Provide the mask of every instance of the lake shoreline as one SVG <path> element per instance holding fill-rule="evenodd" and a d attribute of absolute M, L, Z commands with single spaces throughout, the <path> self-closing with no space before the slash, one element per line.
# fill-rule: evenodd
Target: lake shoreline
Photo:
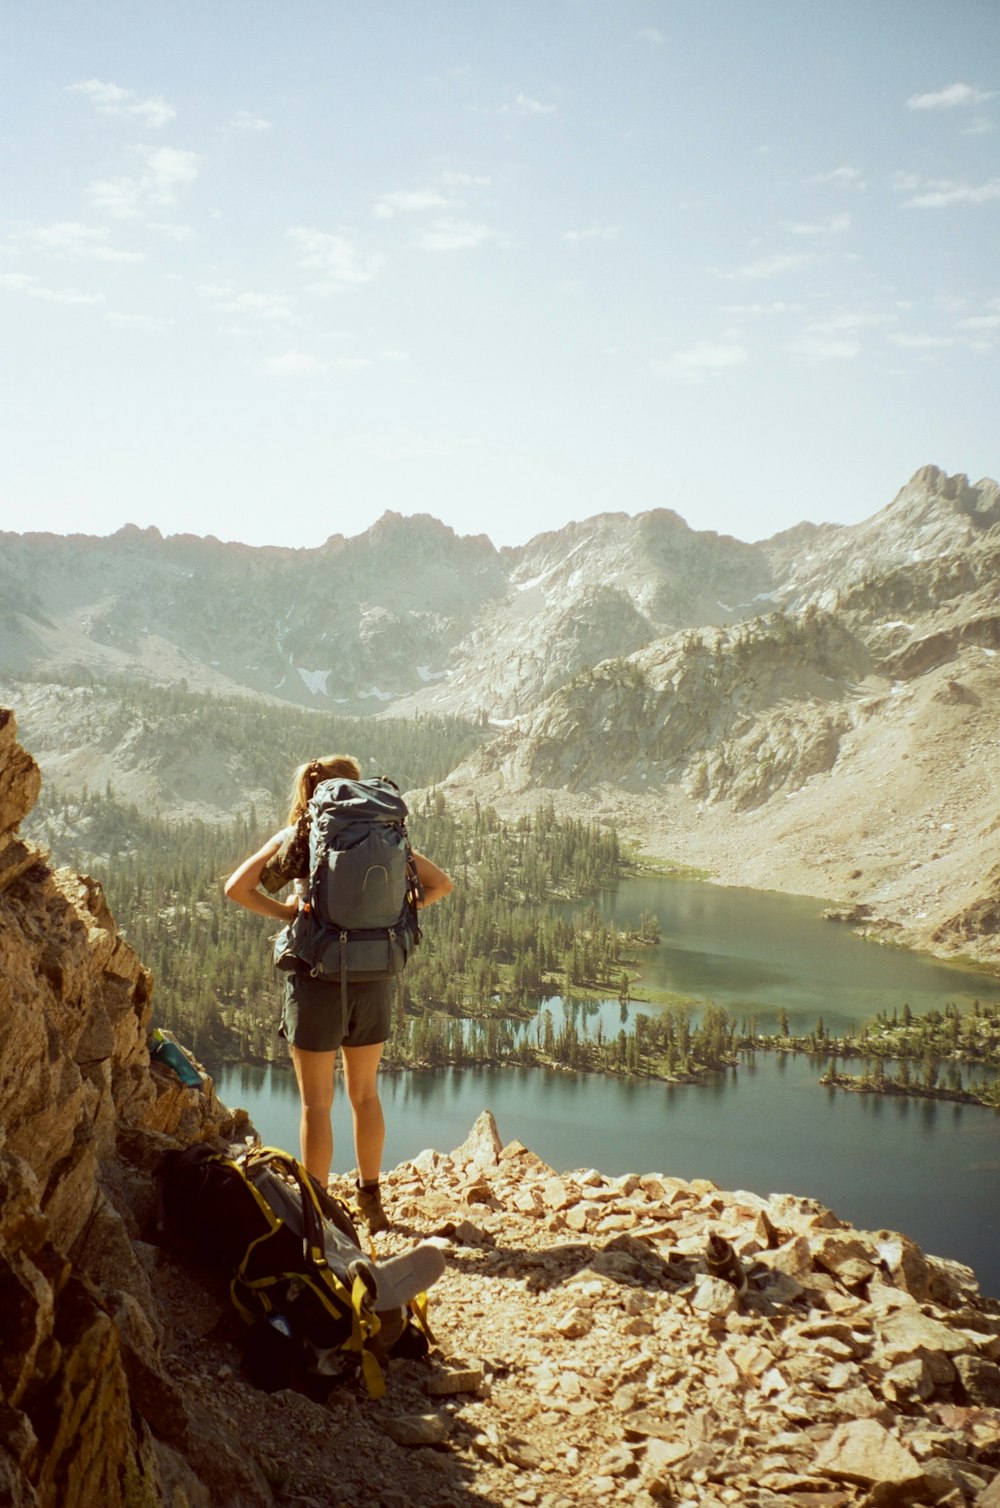
<path fill-rule="evenodd" d="M 684 1071 L 667 1071 L 654 1065 L 632 1067 L 583 1061 L 566 1062 L 533 1050 L 530 1056 L 523 1048 L 507 1055 L 481 1056 L 435 1062 L 418 1060 L 404 1062 L 383 1058 L 378 1072 L 394 1077 L 410 1074 L 439 1074 L 467 1069 L 499 1072 L 517 1068 L 677 1086 L 713 1087 L 716 1080 L 752 1067 L 746 1060 L 759 1052 L 805 1057 L 816 1072 L 815 1086 L 855 1093 L 948 1102 L 1000 1111 L 997 1079 L 980 1093 L 975 1090 L 906 1082 L 884 1075 L 880 1078 L 843 1073 L 832 1065 L 837 1057 L 867 1061 L 854 1044 L 829 1043 L 818 1049 L 806 1039 L 759 1040 L 739 1043 L 735 1055 L 712 1065 L 697 1064 Z M 242 1068 L 261 1069 L 274 1068 L 291 1073 L 291 1059 L 281 1057 L 268 1060 L 220 1060 L 216 1066 L 204 1065 L 213 1080 L 221 1073 Z M 953 1061 L 1000 1070 L 1000 1052 L 986 1061 L 966 1055 Z M 914 1060 L 915 1055 L 877 1058 L 877 1064 L 890 1067 Z M 821 1062 L 828 1064 L 824 1072 L 817 1073 Z"/>
<path fill-rule="evenodd" d="M 803 1055 L 761 1053 L 735 1071 L 707 1076 L 689 1092 L 687 1084 L 506 1064 L 502 1070 L 480 1065 L 389 1072 L 379 1081 L 386 1126 L 385 1167 L 393 1167 L 427 1149 L 459 1146 L 483 1108 L 493 1111 L 503 1140 L 518 1140 L 557 1171 L 592 1166 L 611 1176 L 652 1171 L 689 1179 L 704 1178 L 723 1189 L 778 1190 L 819 1201 L 860 1229 L 905 1231 L 925 1249 L 973 1265 L 988 1292 L 1000 1293 L 1000 1253 L 995 1240 L 995 1212 L 1000 1206 L 1000 1170 L 995 1119 L 980 1107 L 929 1099 L 817 1091 L 816 1067 Z M 276 1066 L 226 1069 L 215 1077 L 216 1092 L 226 1105 L 244 1107 L 266 1144 L 297 1148 L 301 1107 L 294 1075 Z M 354 1155 L 350 1106 L 340 1078 L 333 1102 L 335 1170 L 349 1177 Z"/>

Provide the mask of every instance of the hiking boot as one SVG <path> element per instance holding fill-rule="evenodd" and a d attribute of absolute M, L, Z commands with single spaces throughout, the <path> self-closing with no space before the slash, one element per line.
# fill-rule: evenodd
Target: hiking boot
<path fill-rule="evenodd" d="M 356 1198 L 361 1213 L 371 1234 L 375 1234 L 390 1228 L 390 1222 L 382 1205 L 378 1181 L 367 1185 L 356 1181 L 355 1188 Z"/>

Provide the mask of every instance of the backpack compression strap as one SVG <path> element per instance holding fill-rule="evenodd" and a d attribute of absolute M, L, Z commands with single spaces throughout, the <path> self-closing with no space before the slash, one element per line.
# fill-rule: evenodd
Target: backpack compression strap
<path fill-rule="evenodd" d="M 266 1314 L 275 1308 L 266 1290 L 288 1280 L 307 1286 L 333 1319 L 340 1319 L 346 1311 L 351 1317 L 351 1337 L 342 1343 L 341 1349 L 358 1353 L 369 1396 L 379 1398 L 385 1393 L 385 1381 L 377 1360 L 368 1347 L 381 1328 L 381 1321 L 371 1307 L 371 1291 L 360 1274 L 355 1274 L 349 1290 L 326 1261 L 322 1214 L 313 1182 L 305 1167 L 289 1154 L 271 1147 L 251 1148 L 234 1167 L 244 1178 L 271 1227 L 250 1244 L 229 1288 L 234 1305 L 246 1323 L 252 1323 L 255 1315 L 238 1297 L 238 1287 L 255 1295 Z M 252 1253 L 285 1225 L 243 1169 L 259 1163 L 282 1170 L 299 1188 L 304 1227 L 302 1235 L 304 1271 L 270 1273 L 253 1279 L 246 1276 Z"/>

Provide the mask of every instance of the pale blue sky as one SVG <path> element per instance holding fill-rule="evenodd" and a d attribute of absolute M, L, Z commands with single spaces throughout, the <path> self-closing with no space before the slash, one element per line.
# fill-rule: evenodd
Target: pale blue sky
<path fill-rule="evenodd" d="M 981 0 L 261 0 L 7 0 L 2 12 L 0 299 L 3 363 L 0 528 L 109 533 L 127 522 L 250 542 L 308 546 L 365 528 L 386 509 L 429 514 L 505 545 L 600 511 L 673 507 L 694 527 L 761 539 L 804 519 L 853 522 L 882 508 L 919 465 L 999 475 L 1000 4 Z"/>

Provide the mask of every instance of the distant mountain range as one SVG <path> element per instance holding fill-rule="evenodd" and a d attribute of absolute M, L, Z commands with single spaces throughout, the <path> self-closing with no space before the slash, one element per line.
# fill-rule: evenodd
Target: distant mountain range
<path fill-rule="evenodd" d="M 59 780 L 72 779 L 72 741 L 86 760 L 85 720 L 44 688 L 139 681 L 248 697 L 274 709 L 286 703 L 345 715 L 450 713 L 492 724 L 496 733 L 444 782 L 455 800 L 485 793 L 499 806 L 529 805 L 543 797 L 612 821 L 651 852 L 703 866 L 730 881 L 799 890 L 871 910 L 874 921 L 904 941 L 999 962 L 1000 876 L 995 849 L 1000 814 L 1000 488 L 927 466 L 875 517 L 853 526 L 803 524 L 756 545 L 690 528 L 676 513 L 604 514 L 500 551 L 484 536 L 462 537 L 427 515 L 388 514 L 357 538 L 334 537 L 318 550 L 261 549 L 128 527 L 109 537 L 0 534 L 0 692 L 24 701 L 21 736 L 35 750 L 61 748 Z M 101 767 L 114 785 L 113 757 Z"/>
<path fill-rule="evenodd" d="M 757 545 L 690 528 L 673 511 L 602 515 L 538 537 L 516 549 L 497 550 L 485 536 L 463 537 L 425 514 L 407 518 L 391 512 L 357 538 L 332 537 L 318 550 L 257 548 L 127 526 L 111 537 L 0 534 L 0 671 L 40 679 L 133 676 L 221 691 L 248 691 L 305 705 L 365 714 L 402 704 L 406 713 L 426 706 L 497 718 L 518 716 L 591 664 L 629 654 L 680 629 L 733 625 L 780 607 L 826 606 L 874 578 L 972 548 L 1000 518 L 999 490 L 994 482 L 968 483 L 928 467 L 916 475 L 889 507 L 864 524 L 851 527 L 805 525 Z"/>

